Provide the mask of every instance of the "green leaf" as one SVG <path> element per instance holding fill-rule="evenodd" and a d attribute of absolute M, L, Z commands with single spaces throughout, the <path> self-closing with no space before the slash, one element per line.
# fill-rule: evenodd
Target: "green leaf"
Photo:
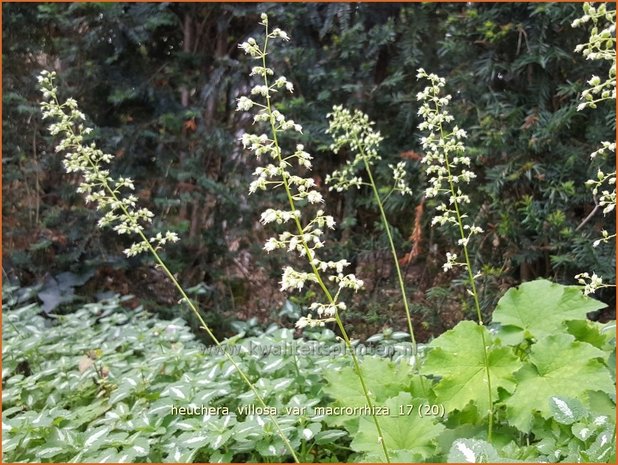
<path fill-rule="evenodd" d="M 483 440 L 473 439 L 458 439 L 453 442 L 448 455 L 447 462 L 452 463 L 479 463 L 498 462 L 502 461 L 494 447 L 489 443 Z"/>
<path fill-rule="evenodd" d="M 553 455 L 556 450 L 556 442 L 554 438 L 550 437 L 544 437 L 542 440 L 535 444 L 536 449 L 542 454 L 547 455 Z"/>
<path fill-rule="evenodd" d="M 91 451 L 97 450 L 99 446 L 105 439 L 107 435 L 108 435 L 112 428 L 108 426 L 104 426 L 85 433 L 84 449 Z"/>
<path fill-rule="evenodd" d="M 210 438 L 209 445 L 212 449 L 216 450 L 220 448 L 229 440 L 232 435 L 232 430 L 227 430 L 214 435 Z"/>
<path fill-rule="evenodd" d="M 326 444 L 331 443 L 335 441 L 340 438 L 347 436 L 348 434 L 346 431 L 334 429 L 323 431 L 316 434 L 315 439 L 316 444 Z"/>
<path fill-rule="evenodd" d="M 147 456 L 150 450 L 150 446 L 149 441 L 145 438 L 138 438 L 132 444 L 129 449 L 131 453 L 132 453 L 134 457 L 143 457 Z"/>
<path fill-rule="evenodd" d="M 507 408 L 507 417 L 512 425 L 525 432 L 530 432 L 533 413 L 538 411 L 546 420 L 553 414 L 548 400 L 552 397 L 566 397 L 584 399 L 586 391 L 602 391 L 608 393 L 613 392 L 614 388 L 609 372 L 600 360 L 605 356 L 602 351 L 586 343 L 578 342 L 569 334 L 557 334 L 545 338 L 532 346 L 529 365 L 524 366 L 516 375 L 517 387 L 512 396 L 505 401 Z"/>
<path fill-rule="evenodd" d="M 279 437 L 267 438 L 260 440 L 256 446 L 256 450 L 264 457 L 279 457 L 285 454 L 287 450 L 284 444 Z"/>
<path fill-rule="evenodd" d="M 193 458 L 197 450 L 198 449 L 187 449 L 183 448 L 176 444 L 169 454 L 164 458 L 163 462 L 168 463 L 189 463 L 193 462 Z"/>
<path fill-rule="evenodd" d="M 437 418 L 433 416 L 420 417 L 416 414 L 404 415 L 399 416 L 400 406 L 416 405 L 420 402 L 413 399 L 409 393 L 401 393 L 397 396 L 389 399 L 384 404 L 390 411 L 390 416 L 378 416 L 384 442 L 389 452 L 397 453 L 397 451 L 405 452 L 418 460 L 426 458 L 435 452 L 435 440 L 444 428 L 442 424 L 436 422 Z M 351 444 L 353 450 L 369 454 L 372 459 L 384 460 L 383 449 L 378 439 L 379 435 L 372 417 L 364 416 L 360 418 L 358 431 Z"/>
<path fill-rule="evenodd" d="M 66 452 L 66 448 L 60 445 L 47 445 L 37 451 L 36 452 L 36 457 L 43 459 L 49 459 L 62 453 Z"/>
<path fill-rule="evenodd" d="M 401 391 L 409 390 L 412 369 L 409 365 L 396 363 L 380 358 L 365 358 L 360 365 L 368 390 L 376 401 L 381 402 L 390 397 L 396 396 Z M 353 367 L 345 367 L 338 372 L 330 371 L 324 375 L 329 384 L 324 388 L 325 392 L 335 399 L 336 403 L 343 406 L 355 407 L 364 406 L 367 402 L 363 392 L 359 378 Z"/>
<path fill-rule="evenodd" d="M 614 455 L 615 457 L 615 445 L 616 441 L 615 436 L 615 431 L 608 429 L 601 432 L 596 438 L 594 442 L 589 449 L 585 451 L 585 455 L 586 461 L 593 462 L 598 462 L 615 463 L 615 460 L 611 460 Z"/>
<path fill-rule="evenodd" d="M 588 439 L 592 436 L 594 432 L 594 428 L 589 425 L 582 423 L 577 423 L 572 426 L 571 430 L 574 436 L 582 441 L 586 441 Z"/>
<path fill-rule="evenodd" d="M 118 454 L 116 449 L 112 448 L 108 448 L 94 455 L 82 455 L 80 462 L 90 463 L 95 462 L 102 462 L 100 463 L 109 462 L 120 462 L 119 456 L 124 454 Z"/>
<path fill-rule="evenodd" d="M 501 298 L 493 314 L 493 321 L 507 327 L 516 327 L 517 331 L 510 328 L 509 338 L 505 337 L 509 344 L 515 345 L 519 343 L 525 338 L 533 337 L 537 339 L 550 335 L 562 330 L 565 321 L 574 320 L 585 320 L 587 313 L 606 307 L 606 304 L 583 295 L 579 287 L 559 285 L 546 280 L 535 280 L 511 289 Z"/>
<path fill-rule="evenodd" d="M 561 424 L 570 425 L 578 421 L 586 416 L 587 412 L 585 407 L 579 400 L 557 396 L 550 396 L 549 401 L 551 414 L 556 421 Z"/>
<path fill-rule="evenodd" d="M 212 438 L 210 437 L 208 433 L 201 431 L 203 432 L 189 432 L 181 434 L 177 439 L 177 443 L 181 448 L 186 450 L 189 449 L 191 450 L 198 449 L 208 444 Z"/>
<path fill-rule="evenodd" d="M 521 367 L 521 363 L 510 348 L 492 348 L 491 337 L 488 330 L 471 321 L 462 321 L 454 328 L 446 332 L 431 342 L 431 348 L 421 369 L 421 373 L 437 375 L 443 377 L 434 388 L 437 403 L 443 403 L 447 411 L 461 410 L 472 401 L 482 415 L 489 410 L 487 370 L 481 335 L 483 335 L 488 348 L 488 367 L 491 378 L 492 400 L 497 400 L 499 387 L 511 393 L 515 386 L 513 373 Z"/>
<path fill-rule="evenodd" d="M 168 396 L 175 400 L 180 401 L 186 401 L 190 398 L 190 394 L 191 388 L 186 382 L 181 384 L 177 384 L 168 386 L 167 388 L 162 391 L 161 396 Z"/>
<path fill-rule="evenodd" d="M 104 460 L 96 460 L 101 462 L 106 461 L 111 461 L 119 463 L 127 463 L 134 462 L 135 457 L 134 452 L 132 449 L 124 449 L 116 455 L 116 457 L 112 460 L 108 459 Z"/>
<path fill-rule="evenodd" d="M 232 461 L 233 456 L 233 452 L 226 452 L 224 453 L 217 451 L 210 455 L 209 462 L 212 463 L 231 463 Z"/>
<path fill-rule="evenodd" d="M 312 439 L 316 436 L 316 434 L 320 432 L 322 427 L 320 423 L 311 423 L 300 431 L 300 427 L 299 429 L 301 438 L 306 441 L 308 441 Z"/>
<path fill-rule="evenodd" d="M 579 341 L 586 342 L 600 349 L 605 349 L 610 341 L 615 338 L 615 327 L 613 331 L 604 331 L 605 324 L 588 320 L 573 320 L 566 323 L 569 333 L 573 335 Z"/>

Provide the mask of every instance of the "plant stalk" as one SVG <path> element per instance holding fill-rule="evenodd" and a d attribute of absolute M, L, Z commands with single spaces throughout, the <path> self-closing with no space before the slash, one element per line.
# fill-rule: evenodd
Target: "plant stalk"
<path fill-rule="evenodd" d="M 455 211 L 459 231 L 462 243 L 468 278 L 472 295 L 474 300 L 478 323 L 481 328 L 481 340 L 483 347 L 483 353 L 488 389 L 488 400 L 489 404 L 488 421 L 488 435 L 487 433 L 488 442 L 492 443 L 493 423 L 493 402 L 491 378 L 491 374 L 489 368 L 489 357 L 487 343 L 483 329 L 484 325 L 477 290 L 473 273 L 467 245 L 467 238 L 463 226 L 463 221 L 460 213 L 459 204 L 457 200 L 457 192 L 454 185 L 449 159 L 446 153 L 444 157 L 447 171 L 447 177 Z M 444 130 L 441 122 L 439 127 L 441 139 L 444 139 Z M 441 111 L 436 103 L 436 112 Z M 433 93 L 436 98 L 438 93 Z"/>
<path fill-rule="evenodd" d="M 378 433 L 381 446 L 387 463 L 391 463 L 389 454 L 384 440 L 384 436 L 378 420 L 374 412 L 372 401 L 361 370 L 360 364 L 352 346 L 351 341 L 345 329 L 332 295 L 324 283 L 319 271 L 310 258 L 313 256 L 304 237 L 304 230 L 297 215 L 293 215 L 295 224 L 307 257 L 309 258 L 310 265 L 320 287 L 323 291 L 329 302 L 335 308 L 335 312 L 334 316 L 347 348 L 352 358 L 355 370 L 359 378 L 362 390 L 365 397 Z M 273 142 L 277 151 L 278 159 L 279 163 L 283 163 L 281 150 L 278 141 L 275 117 L 273 115 L 271 102 L 269 93 L 266 94 L 266 107 L 269 117 L 270 124 L 273 137 Z M 285 175 L 282 178 L 283 185 L 286 192 L 291 210 L 293 212 L 297 211 L 288 181 Z M 266 70 L 266 59 L 268 40 L 268 26 L 266 26 L 266 37 L 262 54 L 262 66 Z M 268 78 L 264 73 L 264 85 L 269 89 Z"/>
<path fill-rule="evenodd" d="M 405 284 L 399 263 L 397 254 L 392 236 L 391 229 L 378 191 L 368 162 L 360 142 L 356 139 L 357 144 L 360 153 L 363 158 L 364 165 L 370 181 L 375 200 L 378 206 L 387 236 L 399 284 L 407 320 L 407 323 L 411 339 L 413 354 L 416 366 L 418 364 L 417 355 L 417 344 L 414 333 L 412 321 Z"/>

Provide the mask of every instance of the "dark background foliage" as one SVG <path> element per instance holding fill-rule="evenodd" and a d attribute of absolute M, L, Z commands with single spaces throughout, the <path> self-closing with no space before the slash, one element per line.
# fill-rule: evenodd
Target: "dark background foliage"
<path fill-rule="evenodd" d="M 387 164 L 406 158 L 413 197 L 393 199 L 387 206 L 413 300 L 416 322 L 423 327 L 422 339 L 440 332 L 467 316 L 468 308 L 457 273 L 442 274 L 443 257 L 454 241 L 430 226 L 432 204 L 422 199 L 425 181 L 420 162 L 416 69 L 421 67 L 446 77 L 457 122 L 469 132 L 468 149 L 479 179 L 471 186 L 475 221 L 486 229 L 475 249 L 475 267 L 485 272 L 481 284 L 484 310 L 488 313 L 508 286 L 542 276 L 570 285 L 579 271 L 594 271 L 610 282 L 615 282 L 615 246 L 591 247 L 603 227 L 614 231 L 613 217 L 599 214 L 580 226 L 595 205 L 584 182 L 597 172 L 587 157 L 601 141 L 614 139 L 615 111 L 610 103 L 594 111 L 576 112 L 578 96 L 591 74 L 606 75 L 606 64 L 586 61 L 572 50 L 587 39 L 588 31 L 569 26 L 581 13 L 580 3 L 331 4 L 55 3 L 25 4 L 3 3 L 3 277 L 27 285 L 39 284 L 58 301 L 74 299 L 73 290 L 85 300 L 100 292 L 131 293 L 165 315 L 178 298 L 146 257 L 128 260 L 120 253 L 127 243 L 95 227 L 97 214 L 74 191 L 75 179 L 65 174 L 39 115 L 36 76 L 42 69 L 56 69 L 63 98 L 73 96 L 96 128 L 95 139 L 103 149 L 115 155 L 114 174 L 134 177 L 141 201 L 158 214 L 156 228 L 172 228 L 183 238 L 165 256 L 184 284 L 192 286 L 210 323 L 225 332 L 229 321 L 257 316 L 262 322 L 278 318 L 285 298 L 278 291 L 279 274 L 286 257 L 261 252 L 262 243 L 270 234 L 257 221 L 262 208 L 280 201 L 265 194 L 247 196 L 248 182 L 256 163 L 239 148 L 238 136 L 252 124 L 249 117 L 235 112 L 235 99 L 250 89 L 249 61 L 236 46 L 241 41 L 260 34 L 259 13 L 266 11 L 293 39 L 270 56 L 272 66 L 295 84 L 295 94 L 277 105 L 305 128 L 302 142 L 316 158 L 314 177 L 327 193 L 322 179 L 346 159 L 329 151 L 325 116 L 335 103 L 360 108 L 371 116 L 384 136 L 384 166 L 378 167 L 378 182 L 387 183 Z M 405 327 L 379 218 L 367 190 L 327 194 L 327 207 L 340 224 L 330 243 L 334 254 L 349 258 L 369 286 L 346 317 L 358 336 L 371 334 L 386 326 Z M 311 300 L 312 290 L 301 296 L 289 296 L 288 310 Z M 615 292 L 610 290 L 598 296 L 615 309 Z"/>

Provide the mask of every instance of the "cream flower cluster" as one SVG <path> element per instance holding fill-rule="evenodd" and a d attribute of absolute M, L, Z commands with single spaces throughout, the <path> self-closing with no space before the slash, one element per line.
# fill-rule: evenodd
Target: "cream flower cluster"
<path fill-rule="evenodd" d="M 607 80 L 602 81 L 600 77 L 595 75 L 588 81 L 589 88 L 583 91 L 581 97 L 582 102 L 578 107 L 578 112 L 587 108 L 596 108 L 599 102 L 616 98 L 616 11 L 608 9 L 606 4 L 595 5 L 588 3 L 583 3 L 584 16 L 574 21 L 572 26 L 577 27 L 591 22 L 593 26 L 588 42 L 577 46 L 575 52 L 581 52 L 588 60 L 604 60 L 610 62 Z M 615 210 L 616 204 L 616 170 L 608 173 L 598 168 L 596 178 L 588 180 L 586 184 L 592 191 L 597 208 L 603 208 L 603 214 L 607 214 Z M 584 286 L 583 293 L 587 295 L 594 293 L 597 289 L 616 286 L 603 283 L 603 279 L 594 273 L 590 274 L 586 272 L 575 276 L 578 282 Z M 616 147 L 616 142 L 603 141 L 600 148 L 593 152 L 589 157 L 593 160 L 611 156 L 615 157 Z M 616 238 L 616 234 L 610 234 L 607 230 L 603 230 L 601 237 L 593 242 L 594 248 L 603 243 L 607 243 Z"/>
<path fill-rule="evenodd" d="M 43 71 L 38 78 L 44 100 L 41 104 L 43 118 L 55 121 L 49 125 L 49 130 L 52 135 L 61 137 L 59 144 L 55 148 L 56 152 L 65 152 L 63 164 L 67 173 L 81 173 L 82 179 L 77 191 L 84 195 L 86 203 L 94 203 L 97 209 L 105 213 L 98 222 L 99 227 L 110 227 L 118 234 L 137 234 L 143 237 L 123 252 L 129 257 L 147 251 L 152 247 L 156 250 L 168 242 L 175 242 L 179 240 L 175 232 L 158 233 L 148 239 L 144 234 L 144 224 L 151 223 L 154 214 L 146 208 L 138 208 L 137 203 L 138 198 L 134 194 L 122 195 L 126 190 L 133 191 L 135 186 L 130 178 L 120 177 L 116 179 L 111 177 L 109 170 L 103 169 L 104 165 L 110 163 L 114 156 L 102 152 L 94 143 L 86 145 L 83 138 L 93 131 L 84 125 L 85 115 L 79 111 L 77 103 L 72 97 L 60 104 L 57 95 L 57 88 L 54 82 L 56 76 L 55 72 Z"/>
<path fill-rule="evenodd" d="M 347 161 L 344 167 L 326 176 L 325 182 L 331 186 L 329 189 L 341 192 L 353 187 L 359 188 L 365 184 L 361 177 L 357 175 L 357 170 L 365 168 L 364 163 L 370 166 L 381 159 L 377 150 L 380 143 L 383 139 L 379 132 L 373 130 L 374 122 L 370 121 L 368 116 L 359 110 L 352 112 L 340 105 L 333 107 L 333 111 L 327 115 L 329 126 L 327 132 L 333 136 L 334 142 L 330 147 L 336 155 L 343 147 L 348 146 L 356 155 L 352 161 Z M 392 191 L 397 191 L 404 195 L 413 193 L 405 181 L 405 162 L 401 161 L 396 165 L 388 164 L 393 172 L 394 185 Z"/>
<path fill-rule="evenodd" d="M 463 142 L 467 135 L 465 131 L 457 126 L 447 129 L 453 118 L 446 109 L 451 99 L 451 95 L 441 96 L 446 81 L 434 74 L 428 74 L 422 67 L 417 74 L 417 78 L 429 81 L 429 85 L 416 96 L 422 103 L 418 113 L 424 119 L 418 126 L 421 131 L 425 131 L 427 135 L 421 138 L 421 143 L 425 153 L 422 162 L 426 167 L 429 185 L 425 192 L 426 198 L 441 198 L 441 202 L 435 209 L 440 213 L 432 219 L 432 225 L 451 224 L 460 229 L 461 237 L 457 243 L 467 248 L 471 236 L 484 232 L 481 228 L 473 224 L 465 224 L 464 219 L 468 216 L 459 212 L 460 205 L 470 203 L 470 199 L 461 189 L 460 185 L 469 183 L 477 176 L 469 168 L 471 163 L 470 158 L 464 155 L 465 148 Z M 457 256 L 449 253 L 443 269 L 447 270 L 456 265 L 466 265 L 456 261 Z"/>
<path fill-rule="evenodd" d="M 594 109 L 599 102 L 616 98 L 616 11 L 608 9 L 606 4 L 595 5 L 588 3 L 583 4 L 584 16 L 574 21 L 572 26 L 577 27 L 591 22 L 593 27 L 588 42 L 577 46 L 575 51 L 580 52 L 589 60 L 602 60 L 610 62 L 607 79 L 602 81 L 600 77 L 595 75 L 588 82 L 589 88 L 583 91 L 581 97 L 582 102 L 578 107 L 578 111 L 588 108 Z M 605 215 L 615 210 L 616 204 L 616 170 L 607 173 L 598 168 L 596 178 L 587 181 L 586 185 L 592 189 L 592 193 L 598 206 L 602 208 Z M 605 158 L 616 155 L 616 142 L 604 141 L 599 149 L 590 155 L 590 159 Z M 604 230 L 601 238 L 594 242 L 594 246 L 610 241 L 616 236 Z"/>
<path fill-rule="evenodd" d="M 595 108 L 598 102 L 608 99 L 616 99 L 616 41 L 615 37 L 616 31 L 616 10 L 608 9 L 606 4 L 601 4 L 596 7 L 590 3 L 584 3 L 583 8 L 585 15 L 572 22 L 572 27 L 577 27 L 591 22 L 593 26 L 590 37 L 588 42 L 577 46 L 575 52 L 581 52 L 587 60 L 602 60 L 609 61 L 610 65 L 607 79 L 602 81 L 600 77 L 595 75 L 587 82 L 591 86 L 582 93 L 582 103 L 578 106 L 578 111 L 587 107 Z"/>
<path fill-rule="evenodd" d="M 615 287 L 612 285 L 608 285 L 603 283 L 603 279 L 594 273 L 591 275 L 586 272 L 585 273 L 581 273 L 575 276 L 578 281 L 578 283 L 584 286 L 583 291 L 584 295 L 594 294 L 598 289 L 609 287 Z"/>
<path fill-rule="evenodd" d="M 267 252 L 283 249 L 307 259 L 311 271 L 299 271 L 290 266 L 284 268 L 281 283 L 281 291 L 302 290 L 307 283 L 317 283 L 322 287 L 327 298 L 327 303 L 315 303 L 310 306 L 310 311 L 317 313 L 317 318 L 310 314 L 296 322 L 296 327 L 317 326 L 334 320 L 337 311 L 346 309 L 345 303 L 339 300 L 340 292 L 346 288 L 357 290 L 364 284 L 352 274 L 344 274 L 344 268 L 350 264 L 345 260 L 333 261 L 321 259 L 317 251 L 324 247 L 323 238 L 325 228 L 332 229 L 336 226 L 333 217 L 326 214 L 319 206 L 324 203 L 323 195 L 317 190 L 314 178 L 301 176 L 290 172 L 294 166 L 301 172 L 306 172 L 312 168 L 312 157 L 300 143 L 290 153 L 284 153 L 279 144 L 280 134 L 287 132 L 302 132 L 302 126 L 273 108 L 271 101 L 275 93 L 284 89 L 293 93 L 294 85 L 283 76 L 276 77 L 274 70 L 266 66 L 267 49 L 270 40 L 276 39 L 289 40 L 288 34 L 277 28 L 269 32 L 267 14 L 262 14 L 260 23 L 265 29 L 265 40 L 261 47 L 253 37 L 240 44 L 238 48 L 262 63 L 252 68 L 250 75 L 258 77 L 259 81 L 251 90 L 249 96 L 243 96 L 238 99 L 237 111 L 246 111 L 257 108 L 253 123 L 267 124 L 271 134 L 244 134 L 241 139 L 243 146 L 253 152 L 258 159 L 266 158 L 266 164 L 257 168 L 249 188 L 251 194 L 259 190 L 283 189 L 289 200 L 289 209 L 268 209 L 261 214 L 262 224 L 276 223 L 280 225 L 291 224 L 290 229 L 268 239 L 263 247 Z M 327 274 L 327 280 L 336 284 L 337 292 L 333 295 L 328 292 L 321 273 Z M 306 208 L 312 205 L 318 206 L 315 216 L 309 220 L 304 220 Z"/>

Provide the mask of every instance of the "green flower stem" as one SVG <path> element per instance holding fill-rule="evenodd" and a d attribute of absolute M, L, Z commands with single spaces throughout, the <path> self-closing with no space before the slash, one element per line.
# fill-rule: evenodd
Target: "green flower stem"
<path fill-rule="evenodd" d="M 467 245 L 467 238 L 463 226 L 463 221 L 461 216 L 457 199 L 457 191 L 454 185 L 449 160 L 446 153 L 444 157 L 447 171 L 447 176 L 452 199 L 455 210 L 459 232 L 461 237 L 469 283 L 471 287 L 471 291 L 474 301 L 479 325 L 483 328 L 483 322 L 478 295 Z M 483 348 L 484 361 L 487 380 L 488 390 L 489 409 L 488 416 L 488 441 L 492 442 L 493 424 L 493 406 L 491 376 L 489 368 L 489 361 L 487 344 L 484 331 L 481 330 L 481 337 Z M 444 138 L 444 129 L 440 122 L 439 127 L 442 140 Z M 436 111 L 439 112 L 439 108 L 436 103 Z M 435 95 L 437 98 L 437 91 Z"/>
<path fill-rule="evenodd" d="M 387 236 L 397 274 L 399 284 L 406 315 L 408 327 L 413 347 L 413 355 L 415 358 L 415 365 L 418 365 L 417 354 L 417 344 L 414 333 L 406 289 L 393 240 L 390 226 L 388 222 L 381 198 L 379 194 L 368 162 L 361 143 L 356 137 L 355 139 L 360 153 L 363 159 L 364 165 L 370 181 L 375 200 L 378 206 Z"/>
<path fill-rule="evenodd" d="M 356 373 L 358 375 L 362 390 L 368 405 L 372 412 L 372 416 L 387 463 L 391 463 L 389 454 L 384 440 L 384 436 L 377 417 L 373 412 L 373 403 L 370 398 L 368 389 L 366 385 L 358 359 L 355 353 L 349 337 L 345 329 L 337 308 L 335 305 L 335 300 L 325 284 L 319 271 L 313 263 L 309 260 L 312 271 L 318 283 L 328 300 L 335 310 L 334 316 L 343 338 L 346 346 L 352 358 Z M 279 163 L 283 163 L 281 150 L 278 141 L 275 117 L 272 112 L 272 107 L 269 92 L 266 96 L 266 105 L 269 116 L 270 123 L 273 139 L 278 156 Z M 312 253 L 307 243 L 304 238 L 304 230 L 297 215 L 293 215 L 295 224 L 307 257 L 312 257 Z M 288 199 L 291 210 L 293 212 L 297 211 L 287 178 L 283 175 L 282 180 Z M 266 69 L 266 60 L 268 40 L 268 28 L 266 25 L 266 36 L 263 49 L 262 58 L 262 66 Z M 264 73 L 264 85 L 269 89 L 268 78 Z"/>
<path fill-rule="evenodd" d="M 183 288 L 173 274 L 165 264 L 156 250 L 142 231 L 140 229 L 137 233 L 142 241 L 147 245 L 148 249 L 155 259 L 158 264 L 164 271 L 181 295 L 200 323 L 202 328 L 231 363 L 244 381 L 255 395 L 261 406 L 267 409 L 267 405 L 253 384 L 244 372 L 214 334 L 201 316 L 198 309 L 188 296 Z M 300 462 L 293 448 L 274 416 L 269 414 L 269 417 L 275 426 L 279 434 L 296 463 Z M 127 218 L 131 217 L 124 204 L 120 202 L 116 194 L 116 190 L 112 189 L 106 180 L 103 180 L 103 187 L 118 204 Z M 99 167 L 89 159 L 92 168 L 95 172 L 99 173 Z M 60 105 L 56 98 L 56 104 Z M 70 130 L 75 135 L 72 129 Z"/>

